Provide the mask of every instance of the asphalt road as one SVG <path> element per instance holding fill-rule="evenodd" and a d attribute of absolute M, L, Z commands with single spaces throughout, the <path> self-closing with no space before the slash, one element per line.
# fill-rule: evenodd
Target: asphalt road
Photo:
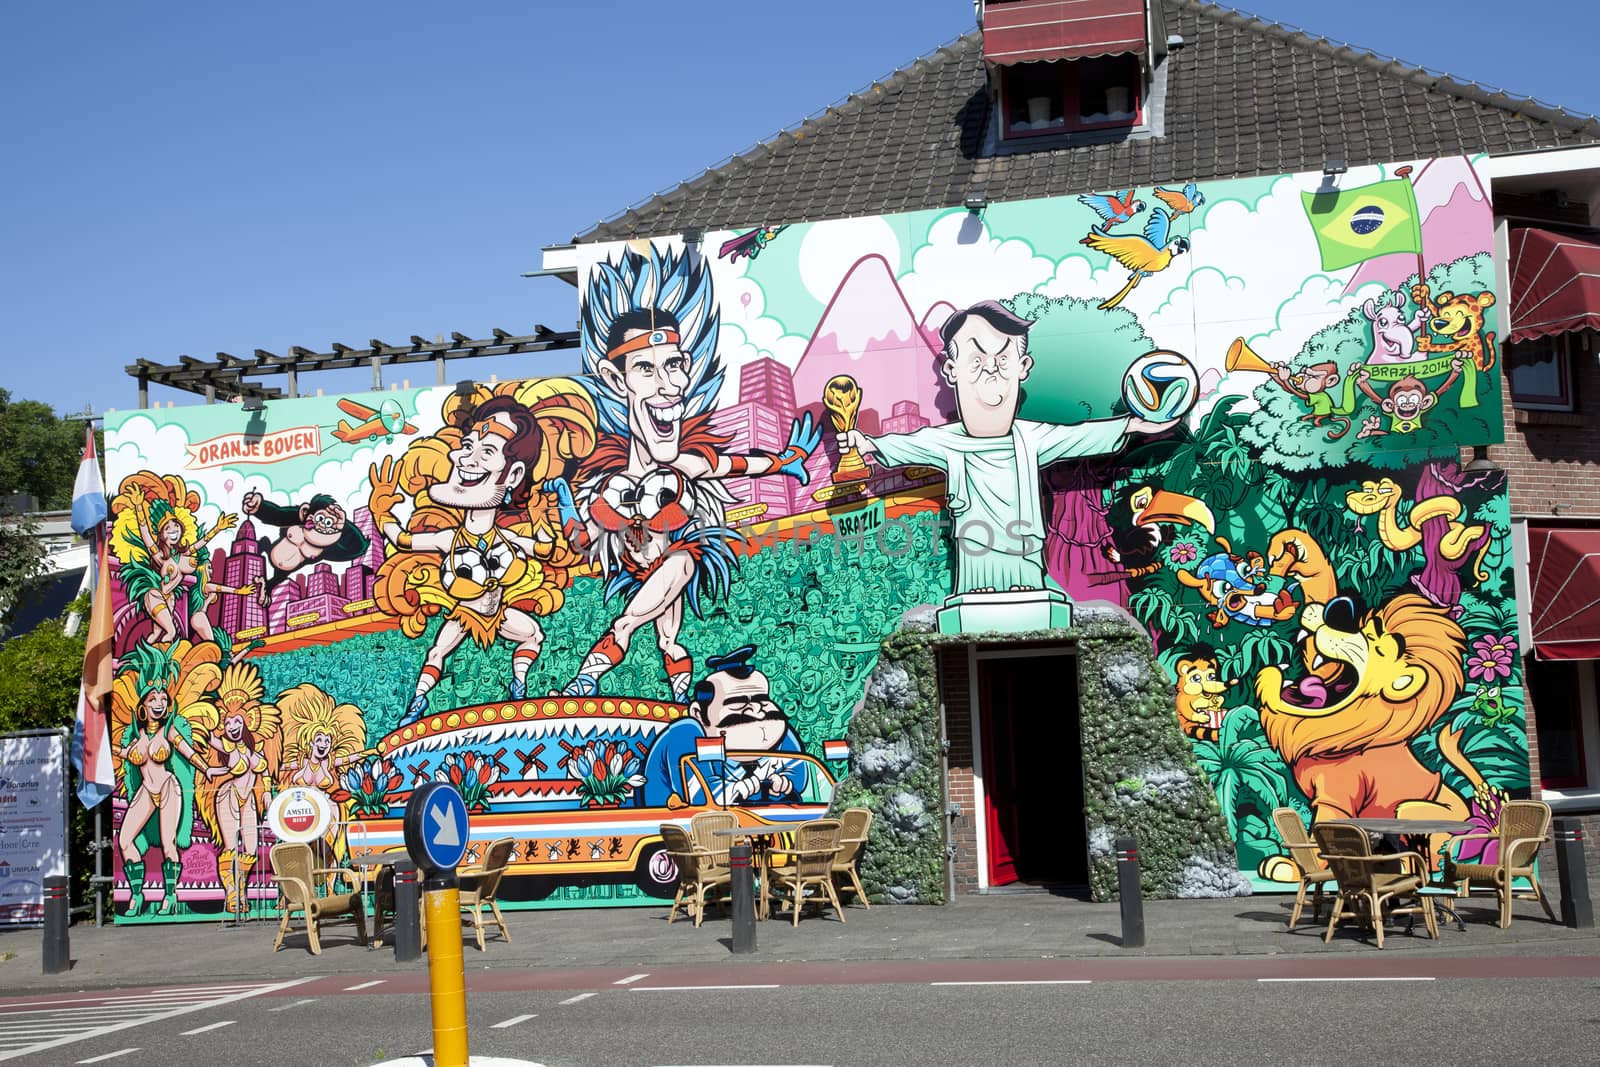
<path fill-rule="evenodd" d="M 783 964 L 738 970 L 735 983 L 715 968 L 495 972 L 475 977 L 468 1007 L 473 1055 L 519 1058 L 552 1067 L 661 1067 L 665 1065 L 1140 1064 L 1528 1063 L 1583 1064 L 1600 1060 L 1600 960 L 1593 958 L 1404 958 L 1374 953 L 1337 960 L 948 961 L 893 964 Z M 299 981 L 44 995 L 0 1001 L 0 1060 L 23 1067 L 59 1064 L 358 1067 L 423 1051 L 430 1045 L 429 1000 L 421 974 L 381 980 L 348 975 Z M 75 1038 L 71 1027 L 105 1026 L 108 1020 L 124 1028 Z M 23 1051 L 49 1040 L 64 1041 L 50 1048 Z"/>

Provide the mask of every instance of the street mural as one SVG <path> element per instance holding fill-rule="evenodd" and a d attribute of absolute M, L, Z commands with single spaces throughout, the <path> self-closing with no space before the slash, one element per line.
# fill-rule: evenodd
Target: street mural
<path fill-rule="evenodd" d="M 762 824 L 815 818 L 851 764 L 845 738 L 881 641 L 913 606 L 934 605 L 946 633 L 1069 626 L 1075 600 L 1111 600 L 1144 624 L 1173 683 L 1176 723 L 1214 787 L 1245 873 L 1259 890 L 1298 879 L 1268 817 L 1280 805 L 1306 817 L 1440 815 L 1494 828 L 1502 800 L 1529 784 L 1503 473 L 1464 465 L 1461 450 L 1502 438 L 1490 204 L 1471 160 L 1446 159 L 1314 174 L 1161 187 L 822 223 L 755 222 L 687 246 L 677 237 L 580 249 L 582 364 L 572 376 L 270 402 L 262 413 L 223 404 L 108 416 L 117 669 L 113 706 L 118 921 L 209 919 L 246 914 L 274 899 L 263 814 L 278 791 L 320 788 L 340 815 L 320 846 L 328 863 L 374 863 L 401 846 L 400 810 L 417 784 L 453 781 L 470 805 L 475 857 L 494 837 L 515 840 L 509 896 L 526 906 L 651 903 L 672 895 L 676 874 L 657 828 L 714 807 Z"/>

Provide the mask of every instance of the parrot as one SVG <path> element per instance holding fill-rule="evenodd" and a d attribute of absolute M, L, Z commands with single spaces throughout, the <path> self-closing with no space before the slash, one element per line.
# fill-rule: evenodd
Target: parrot
<path fill-rule="evenodd" d="M 1130 220 L 1137 214 L 1146 210 L 1145 202 L 1133 198 L 1136 190 L 1130 189 L 1124 192 L 1114 192 L 1109 195 L 1094 194 L 1078 196 L 1079 202 L 1095 211 L 1103 221 L 1097 228 L 1101 233 L 1109 233 L 1112 226 Z"/>
<path fill-rule="evenodd" d="M 1131 272 L 1127 284 L 1113 297 L 1098 305 L 1101 310 L 1117 307 L 1143 277 L 1167 269 L 1175 256 L 1188 252 L 1190 245 L 1186 237 L 1170 235 L 1172 214 L 1156 208 L 1148 218 L 1142 234 L 1109 236 L 1092 231 L 1079 242 L 1107 254 Z"/>
<path fill-rule="evenodd" d="M 1154 195 L 1171 209 L 1174 215 L 1189 213 L 1206 202 L 1204 194 L 1198 190 L 1196 183 L 1190 182 L 1185 184 L 1181 191 L 1159 187 L 1154 188 Z"/>

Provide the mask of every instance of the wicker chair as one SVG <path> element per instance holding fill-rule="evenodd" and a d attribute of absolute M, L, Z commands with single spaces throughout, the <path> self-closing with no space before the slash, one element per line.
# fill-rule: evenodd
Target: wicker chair
<path fill-rule="evenodd" d="M 711 852 L 697 847 L 688 832 L 676 824 L 665 823 L 660 825 L 660 833 L 669 854 L 678 867 L 679 879 L 677 891 L 669 911 L 668 923 L 673 923 L 681 906 L 697 928 L 702 925 L 706 903 L 716 891 L 730 889 L 731 873 L 724 848 L 720 865 Z"/>
<path fill-rule="evenodd" d="M 461 868 L 458 873 L 462 886 L 459 895 L 462 911 L 470 911 L 479 951 L 485 950 L 482 908 L 487 905 L 504 941 L 509 943 L 511 938 L 497 901 L 498 888 L 510 861 L 515 842 L 514 838 L 507 837 L 494 840 L 487 846 L 482 863 L 473 867 Z"/>
<path fill-rule="evenodd" d="M 1554 913 L 1537 877 L 1534 865 L 1539 848 L 1548 838 L 1552 810 L 1542 801 L 1506 801 L 1501 808 L 1498 833 L 1462 835 L 1455 841 L 1482 839 L 1498 841 L 1498 858 L 1495 864 L 1472 863 L 1452 865 L 1446 876 L 1458 881 L 1460 895 L 1468 895 L 1473 879 L 1493 884 L 1500 903 L 1500 928 L 1509 927 L 1512 916 L 1512 901 L 1515 897 L 1514 880 L 1519 877 L 1526 878 L 1532 887 L 1532 893 L 1522 893 L 1519 899 L 1533 899 L 1539 902 L 1548 918 L 1554 921 Z"/>
<path fill-rule="evenodd" d="M 1294 929 L 1302 914 L 1308 889 L 1314 890 L 1313 905 L 1314 922 L 1320 922 L 1324 896 L 1324 884 L 1333 880 L 1333 873 L 1322 860 L 1298 812 L 1291 807 L 1275 808 L 1272 814 L 1273 823 L 1285 847 L 1301 872 L 1299 886 L 1288 924 L 1290 930 Z"/>
<path fill-rule="evenodd" d="M 787 889 L 790 895 L 793 925 L 798 926 L 801 910 L 806 900 L 806 887 L 816 887 L 819 892 L 815 899 L 820 903 L 823 893 L 833 906 L 841 923 L 846 920 L 833 883 L 834 862 L 840 851 L 840 821 L 822 818 L 803 824 L 795 831 L 795 847 L 775 849 L 773 854 L 792 860 L 792 865 L 773 867 L 769 872 L 774 894 L 781 901 Z"/>
<path fill-rule="evenodd" d="M 713 811 L 700 813 L 691 817 L 689 831 L 694 847 L 708 854 L 700 860 L 705 879 L 719 881 L 725 878 L 731 878 L 730 849 L 735 840 L 731 837 L 718 835 L 716 831 L 734 829 L 740 825 L 739 816 L 732 812 Z"/>
<path fill-rule="evenodd" d="M 1313 829 L 1315 840 L 1324 860 L 1337 880 L 1339 891 L 1323 941 L 1330 941 L 1341 918 L 1348 915 L 1365 918 L 1372 926 L 1378 948 L 1382 950 L 1384 941 L 1383 925 L 1386 907 L 1389 915 L 1421 913 L 1430 938 L 1438 938 L 1437 924 L 1432 899 L 1420 893 L 1428 879 L 1428 866 L 1421 856 L 1413 852 L 1373 855 L 1368 833 L 1349 823 L 1330 822 L 1316 825 Z M 1406 906 L 1396 906 L 1397 902 L 1410 900 Z"/>
<path fill-rule="evenodd" d="M 277 952 L 290 926 L 291 916 L 297 912 L 304 914 L 310 952 L 321 955 L 319 926 L 335 916 L 349 915 L 356 927 L 358 944 L 367 945 L 367 936 L 362 895 L 359 889 L 349 892 L 317 895 L 315 888 L 319 876 L 339 875 L 355 886 L 361 886 L 361 875 L 343 868 L 316 868 L 311 845 L 279 842 L 271 847 L 270 854 L 274 882 L 279 886 L 279 905 L 283 915 L 272 951 Z"/>
<path fill-rule="evenodd" d="M 840 850 L 833 863 L 832 874 L 838 892 L 853 891 L 863 906 L 870 910 L 870 903 L 859 878 L 858 863 L 866 842 L 873 817 L 871 810 L 863 808 L 850 808 L 841 813 Z"/>

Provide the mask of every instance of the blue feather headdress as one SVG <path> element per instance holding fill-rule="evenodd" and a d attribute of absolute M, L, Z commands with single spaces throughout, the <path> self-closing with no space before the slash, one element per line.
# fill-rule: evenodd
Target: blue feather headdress
<path fill-rule="evenodd" d="M 689 384 L 685 401 L 685 415 L 692 416 L 706 412 L 714 403 L 723 383 L 723 370 L 716 354 L 720 321 L 708 265 L 701 259 L 671 249 L 651 247 L 648 255 L 624 248 L 616 259 L 608 259 L 592 269 L 583 298 L 581 321 L 584 367 L 596 396 L 601 430 L 626 436 L 629 429 L 625 395 L 612 391 L 597 372 L 606 359 L 608 334 L 619 317 L 630 311 L 651 310 L 665 313 L 677 321 L 680 347 L 689 360 Z"/>

